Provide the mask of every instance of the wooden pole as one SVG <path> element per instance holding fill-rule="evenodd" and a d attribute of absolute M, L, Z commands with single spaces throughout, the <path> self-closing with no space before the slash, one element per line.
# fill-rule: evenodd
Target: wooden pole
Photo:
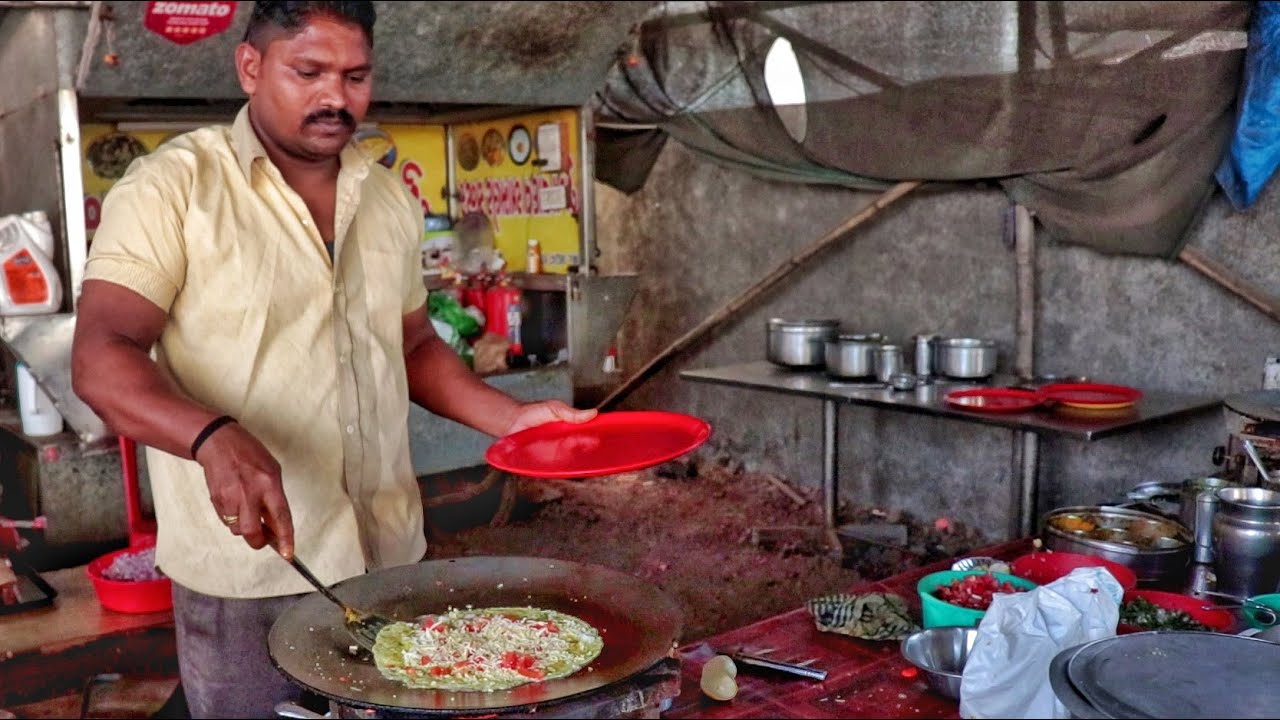
<path fill-rule="evenodd" d="M 905 181 L 892 187 L 867 206 L 830 231 L 777 266 L 766 276 L 742 292 L 654 356 L 640 369 L 616 388 L 597 405 L 597 409 L 605 409 L 633 390 L 672 357 L 683 350 L 776 284 L 803 263 L 841 238 L 850 231 L 869 220 L 884 208 L 921 185 L 922 181 Z"/>
<path fill-rule="evenodd" d="M 1183 248 L 1178 257 L 1181 261 L 1255 307 L 1273 320 L 1280 320 L 1280 304 L 1275 296 L 1261 289 L 1234 273 L 1225 266 L 1210 258 L 1197 249 L 1188 246 Z"/>

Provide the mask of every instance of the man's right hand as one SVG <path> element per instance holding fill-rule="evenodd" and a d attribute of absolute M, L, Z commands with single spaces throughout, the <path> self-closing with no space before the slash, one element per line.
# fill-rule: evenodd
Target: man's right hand
<path fill-rule="evenodd" d="M 270 541 L 285 559 L 293 558 L 293 527 L 287 500 L 283 490 L 280 465 L 262 443 L 237 423 L 230 423 L 218 429 L 200 446 L 195 459 L 203 468 L 212 503 L 220 518 L 232 533 L 241 536 L 253 549 L 260 549 Z"/>

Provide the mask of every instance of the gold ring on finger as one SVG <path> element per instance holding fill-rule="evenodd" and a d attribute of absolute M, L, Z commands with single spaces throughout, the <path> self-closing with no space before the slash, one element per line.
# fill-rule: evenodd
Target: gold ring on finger
<path fill-rule="evenodd" d="M 238 515 L 222 515 L 221 520 L 228 526 L 233 526 L 238 523 L 239 517 Z"/>

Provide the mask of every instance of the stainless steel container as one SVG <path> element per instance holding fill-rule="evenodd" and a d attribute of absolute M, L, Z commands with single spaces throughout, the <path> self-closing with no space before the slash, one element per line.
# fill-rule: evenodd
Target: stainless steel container
<path fill-rule="evenodd" d="M 976 379 L 988 377 L 995 372 L 997 363 L 997 348 L 994 341 L 974 338 L 945 338 L 937 341 L 934 357 L 936 364 L 936 370 L 939 374 L 958 379 Z"/>
<path fill-rule="evenodd" d="M 1181 485 L 1180 496 L 1179 519 L 1187 528 L 1195 530 L 1196 526 L 1197 499 L 1202 491 L 1216 491 L 1223 488 L 1236 486 L 1235 484 L 1224 478 L 1216 477 L 1203 477 L 1184 480 Z"/>
<path fill-rule="evenodd" d="M 913 337 L 912 341 L 914 350 L 913 367 L 914 374 L 919 378 L 924 379 L 931 377 L 934 373 L 934 364 L 935 345 L 939 336 L 932 334 L 920 334 Z"/>
<path fill-rule="evenodd" d="M 776 318 L 769 320 L 766 325 L 767 346 L 765 355 L 769 361 L 780 366 L 796 368 L 813 368 L 822 367 L 824 363 L 824 347 L 826 341 L 835 339 L 838 333 L 839 321 L 830 319 L 810 320 L 788 320 Z"/>
<path fill-rule="evenodd" d="M 1280 589 L 1280 492 L 1256 487 L 1222 488 L 1213 493 L 1217 500 L 1217 508 L 1212 517 L 1213 557 L 1217 591 L 1243 597 L 1272 593 Z"/>
<path fill-rule="evenodd" d="M 1150 513 L 1127 509 L 1103 506 L 1073 506 L 1053 510 L 1043 517 L 1041 534 L 1046 548 L 1056 551 L 1089 554 L 1116 562 L 1134 570 L 1140 588 L 1164 589 L 1181 593 L 1184 587 L 1193 549 L 1193 539 L 1187 529 L 1175 521 Z"/>
<path fill-rule="evenodd" d="M 873 376 L 875 372 L 875 357 L 877 349 L 883 344 L 883 337 L 877 334 L 841 334 L 836 339 L 826 341 L 824 347 L 824 357 L 827 374 L 842 378 L 861 378 Z"/>
<path fill-rule="evenodd" d="M 889 383 L 893 376 L 902 372 L 903 356 L 902 347 L 895 345 L 887 344 L 880 346 L 876 352 L 875 371 L 877 380 L 882 383 Z"/>

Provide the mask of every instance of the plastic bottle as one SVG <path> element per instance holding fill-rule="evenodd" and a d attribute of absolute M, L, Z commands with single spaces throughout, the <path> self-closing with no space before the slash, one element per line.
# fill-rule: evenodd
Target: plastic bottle
<path fill-rule="evenodd" d="M 0 218 L 0 315 L 27 315 L 55 313 L 62 303 L 62 286 L 56 270 L 47 253 L 52 247 L 52 232 L 47 219 L 42 213 L 30 213 L 25 216 L 13 215 Z"/>
<path fill-rule="evenodd" d="M 63 418 L 49 397 L 38 385 L 24 362 L 16 362 L 17 388 L 22 429 L 24 434 L 34 437 L 53 435 L 63 431 Z"/>
<path fill-rule="evenodd" d="M 543 262 L 540 244 L 537 239 L 530 238 L 528 241 L 526 272 L 531 273 L 543 273 Z"/>

